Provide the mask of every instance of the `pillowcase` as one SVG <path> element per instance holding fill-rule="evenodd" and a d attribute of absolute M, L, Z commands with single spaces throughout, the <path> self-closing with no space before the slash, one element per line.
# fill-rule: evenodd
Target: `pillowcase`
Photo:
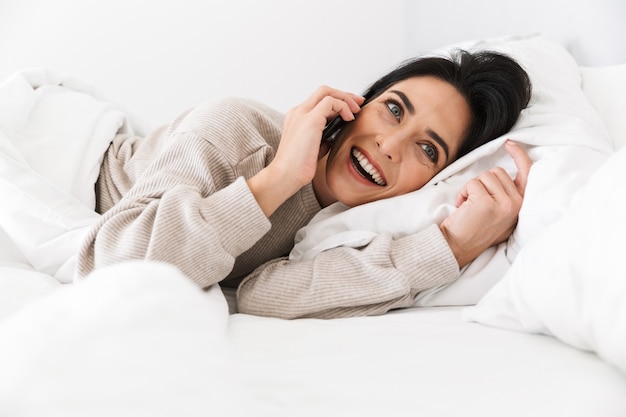
<path fill-rule="evenodd" d="M 495 40 L 462 45 L 464 49 L 500 51 L 514 58 L 527 70 L 533 85 L 533 94 L 528 108 L 524 110 L 511 132 L 477 149 L 446 167 L 425 186 L 416 192 L 367 204 L 349 209 L 338 203 L 323 210 L 305 227 L 298 232 L 295 246 L 290 254 L 292 261 L 312 259 L 318 252 L 340 246 L 361 247 L 385 230 L 398 237 L 417 232 L 434 223 L 439 223 L 453 212 L 456 195 L 466 182 L 488 169 L 500 165 L 514 177 L 517 168 L 502 146 L 509 137 L 526 148 L 534 162 L 530 173 L 517 228 L 507 243 L 489 249 L 463 270 L 459 279 L 450 285 L 422 292 L 416 299 L 415 306 L 462 305 L 475 304 L 506 272 L 521 247 L 562 214 L 570 204 L 572 194 L 583 186 L 591 174 L 606 160 L 612 149 L 607 129 L 581 89 L 581 77 L 579 67 L 572 57 L 562 46 L 539 37 Z"/>
<path fill-rule="evenodd" d="M 524 332 L 551 335 L 576 348 L 596 352 L 598 356 L 626 373 L 626 274 L 623 262 L 626 227 L 623 191 L 626 185 L 626 148 L 622 147 L 590 179 L 587 185 L 579 192 L 567 213 L 533 241 L 523 248 L 504 278 L 476 306 L 464 308 L 463 315 L 465 319 L 497 327 Z"/>
<path fill-rule="evenodd" d="M 580 67 L 582 78 L 582 87 L 588 98 L 603 120 L 609 131 L 613 146 L 616 150 L 622 148 L 626 142 L 626 99 L 623 93 L 618 93 L 626 91 L 626 64 L 601 67 Z"/>

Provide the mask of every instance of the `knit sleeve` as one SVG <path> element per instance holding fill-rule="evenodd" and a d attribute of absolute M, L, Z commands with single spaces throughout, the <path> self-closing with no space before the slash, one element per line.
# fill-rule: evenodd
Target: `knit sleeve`
<path fill-rule="evenodd" d="M 79 254 L 76 273 L 78 277 L 86 276 L 91 270 L 114 263 L 134 259 L 166 262 L 175 265 L 202 288 L 220 281 L 230 273 L 237 257 L 257 243 L 271 229 L 271 223 L 262 211 L 247 184 L 246 180 L 264 168 L 273 157 L 281 135 L 282 114 L 261 104 L 239 99 L 228 98 L 206 103 L 184 113 L 172 123 L 162 136 L 152 135 L 138 145 L 130 160 L 124 160 L 122 165 L 109 167 L 112 181 L 139 166 L 146 166 L 133 176 L 132 184 L 117 203 L 105 212 L 89 234 Z"/>
<path fill-rule="evenodd" d="M 175 265 L 201 287 L 206 287 L 221 280 L 231 271 L 236 257 L 256 243 L 271 227 L 269 220 L 265 216 L 248 187 L 244 177 L 237 176 L 237 170 L 224 160 L 220 150 L 202 138 L 186 133 L 174 141 L 151 165 L 149 169 L 121 201 L 104 214 L 90 233 L 79 254 L 77 276 L 86 276 L 92 269 L 126 260 L 138 259 L 167 262 Z M 262 167 L 265 157 L 261 154 L 250 159 L 259 158 L 258 165 Z M 256 163 L 247 161 L 248 165 Z"/>
<path fill-rule="evenodd" d="M 416 295 L 421 291 L 453 281 L 459 276 L 459 266 L 437 225 L 433 225 L 422 232 L 395 240 L 388 234 L 381 234 L 366 246 L 358 249 L 341 247 L 319 253 L 314 259 L 297 262 L 282 258 L 264 264 L 243 280 L 238 289 L 237 298 L 239 311 L 243 313 L 284 318 L 312 317 L 329 318 L 383 314 L 393 309 L 411 306 Z"/>

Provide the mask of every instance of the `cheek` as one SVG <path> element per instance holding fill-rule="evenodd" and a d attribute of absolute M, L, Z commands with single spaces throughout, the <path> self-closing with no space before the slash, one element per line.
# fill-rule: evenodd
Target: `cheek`
<path fill-rule="evenodd" d="M 431 168 L 426 166 L 419 162 L 414 162 L 411 164 L 407 164 L 402 171 L 397 185 L 405 193 L 420 189 L 434 177 L 435 173 Z"/>
<path fill-rule="evenodd" d="M 337 167 L 341 160 L 344 159 L 345 150 L 344 141 L 339 141 L 339 140 L 333 144 L 327 158 L 326 169 L 327 176 L 337 169 Z"/>
<path fill-rule="evenodd" d="M 343 184 L 347 175 L 345 163 L 346 157 L 346 153 L 345 148 L 339 147 L 332 150 L 328 157 L 325 168 L 325 176 L 327 185 L 332 191 L 334 193 L 346 186 Z"/>

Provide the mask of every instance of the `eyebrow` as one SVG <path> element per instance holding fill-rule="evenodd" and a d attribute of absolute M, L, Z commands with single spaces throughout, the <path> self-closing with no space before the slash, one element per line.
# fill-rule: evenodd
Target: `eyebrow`
<path fill-rule="evenodd" d="M 441 136 L 431 129 L 427 129 L 426 133 L 435 141 L 440 145 L 446 155 L 446 162 L 448 161 L 449 155 L 449 149 L 447 144 L 441 137 Z M 412 116 L 415 112 L 415 108 L 408 98 L 402 91 L 396 90 L 392 90 L 389 92 L 393 93 L 399 97 L 409 112 Z"/>
<path fill-rule="evenodd" d="M 409 112 L 410 114 L 414 114 L 415 110 L 413 105 L 408 98 L 403 92 L 396 90 L 392 90 L 389 92 L 396 94 L 401 100 Z"/>

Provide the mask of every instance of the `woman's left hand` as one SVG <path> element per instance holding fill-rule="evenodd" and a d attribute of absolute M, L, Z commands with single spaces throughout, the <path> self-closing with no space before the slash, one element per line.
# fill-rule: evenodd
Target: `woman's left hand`
<path fill-rule="evenodd" d="M 518 168 L 518 172 L 514 181 L 503 169 L 498 167 L 486 172 L 468 182 L 457 196 L 457 210 L 442 222 L 440 227 L 461 268 L 466 265 L 491 246 L 503 242 L 511 235 L 516 225 L 523 198 L 532 161 L 526 152 L 520 146 L 509 140 L 506 144 L 506 148 Z"/>

